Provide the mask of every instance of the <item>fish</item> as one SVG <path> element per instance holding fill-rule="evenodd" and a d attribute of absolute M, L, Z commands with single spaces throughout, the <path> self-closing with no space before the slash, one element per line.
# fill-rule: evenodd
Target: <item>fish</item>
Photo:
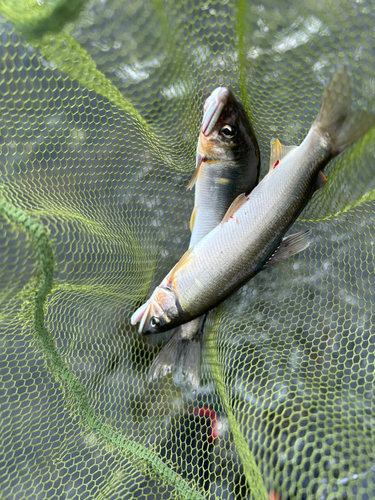
<path fill-rule="evenodd" d="M 204 104 L 202 121 L 197 146 L 195 171 L 188 185 L 189 191 L 195 185 L 194 207 L 190 221 L 191 238 L 189 244 L 189 248 L 193 247 L 221 221 L 233 200 L 242 192 L 250 193 L 258 182 L 260 171 L 260 152 L 254 131 L 243 105 L 236 99 L 232 91 L 226 87 L 219 87 L 213 91 Z M 148 378 L 150 382 L 171 373 L 180 365 L 185 380 L 195 392 L 199 386 L 201 363 L 201 345 L 202 339 L 201 330 L 204 320 L 204 315 L 178 327 L 169 341 L 156 356 L 148 372 Z"/>
<path fill-rule="evenodd" d="M 231 90 L 225 87 L 219 87 L 207 99 L 204 106 L 204 111 L 197 148 L 195 171 L 186 189 L 191 189 L 195 184 L 195 195 L 194 206 L 190 221 L 191 236 L 189 248 L 193 247 L 221 221 L 230 205 L 239 194 L 244 192 L 249 193 L 258 182 L 260 173 L 260 151 L 253 129 L 243 105 L 237 101 Z"/>
<path fill-rule="evenodd" d="M 143 334 L 161 332 L 192 320 L 215 307 L 261 271 L 305 249 L 309 244 L 310 230 L 304 231 L 284 237 L 311 197 L 321 177 L 321 173 L 330 160 L 364 135 L 375 123 L 375 115 L 363 110 L 351 110 L 351 89 L 348 71 L 345 67 L 337 70 L 323 94 L 320 109 L 305 138 L 298 147 L 283 147 L 278 140 L 271 141 L 270 170 L 248 196 L 241 194 L 232 204 L 222 222 L 194 246 L 188 250 L 155 290 L 146 304 L 147 315 L 140 314 L 138 309 L 132 318 L 141 321 L 139 332 Z"/>

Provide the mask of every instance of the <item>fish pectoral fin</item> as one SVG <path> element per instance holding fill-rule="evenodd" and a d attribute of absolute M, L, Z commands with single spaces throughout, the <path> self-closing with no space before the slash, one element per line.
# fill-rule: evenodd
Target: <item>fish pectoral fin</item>
<path fill-rule="evenodd" d="M 194 225 L 197 211 L 198 207 L 199 206 L 195 206 L 193 210 L 191 215 L 189 227 L 190 227 L 190 230 L 192 233 Z"/>
<path fill-rule="evenodd" d="M 309 246 L 310 242 L 311 228 L 291 235 L 284 238 L 279 246 L 266 263 L 265 262 L 264 268 L 267 268 L 284 260 L 304 250 Z"/>
<path fill-rule="evenodd" d="M 191 190 L 194 186 L 197 180 L 201 165 L 204 160 L 205 162 L 205 157 L 203 156 L 199 153 L 197 153 L 196 168 L 190 180 L 186 189 L 189 190 Z"/>
<path fill-rule="evenodd" d="M 193 257 L 193 247 L 191 247 L 185 252 L 179 261 L 174 267 L 171 271 L 168 277 L 168 281 L 172 282 L 177 272 L 190 261 Z"/>
<path fill-rule="evenodd" d="M 221 226 L 231 218 L 234 214 L 249 198 L 245 193 L 241 193 L 232 203 L 229 207 L 221 222 Z"/>
<path fill-rule="evenodd" d="M 197 180 L 198 174 L 198 169 L 199 171 L 198 167 L 194 172 L 188 184 L 186 189 L 189 190 L 191 190 L 194 186 Z"/>
<path fill-rule="evenodd" d="M 321 171 L 320 171 L 317 177 L 314 187 L 314 192 L 319 189 L 323 188 L 325 185 L 327 181 L 327 179 Z"/>
<path fill-rule="evenodd" d="M 277 166 L 277 162 L 281 161 L 285 157 L 294 150 L 298 148 L 298 146 L 288 146 L 282 145 L 278 139 L 273 138 L 270 142 L 270 149 L 271 147 L 270 156 L 269 171 L 271 171 Z"/>

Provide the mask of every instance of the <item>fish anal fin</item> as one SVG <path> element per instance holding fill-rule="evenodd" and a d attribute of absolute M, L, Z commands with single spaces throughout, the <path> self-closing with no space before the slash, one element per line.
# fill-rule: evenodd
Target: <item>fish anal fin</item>
<path fill-rule="evenodd" d="M 327 179 L 321 171 L 320 171 L 317 177 L 314 187 L 314 192 L 324 187 L 327 181 Z"/>
<path fill-rule="evenodd" d="M 273 254 L 265 264 L 263 268 L 267 268 L 284 260 L 302 251 L 308 247 L 310 243 L 311 230 L 309 229 L 291 235 L 284 238 L 279 246 Z"/>
<path fill-rule="evenodd" d="M 206 159 L 204 156 L 199 153 L 197 153 L 196 168 L 190 180 L 186 189 L 189 190 L 191 190 L 194 186 L 197 180 L 199 173 L 201 165 Z"/>
<path fill-rule="evenodd" d="M 192 212 L 190 220 L 190 226 L 189 224 L 190 230 L 192 233 L 193 229 L 195 221 L 197 211 L 198 207 L 199 206 L 195 206 Z"/>
<path fill-rule="evenodd" d="M 221 226 L 231 218 L 234 214 L 249 198 L 245 193 L 241 193 L 232 203 L 229 207 L 221 222 Z"/>
<path fill-rule="evenodd" d="M 168 277 L 168 282 L 173 282 L 177 272 L 189 262 L 193 257 L 193 247 L 191 247 L 185 252 L 179 261 L 171 271 Z"/>
<path fill-rule="evenodd" d="M 290 153 L 295 150 L 299 146 L 286 146 L 282 145 L 278 139 L 271 139 L 270 144 L 271 151 L 270 152 L 270 157 L 269 170 L 272 171 L 278 163 L 280 161 Z"/>

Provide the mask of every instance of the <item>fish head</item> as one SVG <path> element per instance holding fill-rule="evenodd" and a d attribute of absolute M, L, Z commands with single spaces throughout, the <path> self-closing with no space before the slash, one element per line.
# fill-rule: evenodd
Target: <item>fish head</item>
<path fill-rule="evenodd" d="M 179 315 L 178 299 L 174 290 L 168 287 L 159 285 L 161 286 L 156 287 L 148 301 L 135 311 L 131 318 L 131 325 L 139 324 L 138 332 L 144 335 L 162 332 L 175 326 L 174 321 Z"/>
<path fill-rule="evenodd" d="M 255 135 L 245 110 L 241 103 L 237 101 L 230 89 L 226 87 L 219 87 L 208 97 L 204 105 L 204 111 L 198 145 L 198 155 L 206 160 L 221 161 L 227 161 L 233 159 L 239 155 L 242 156 L 250 150 L 258 154 L 258 147 Z"/>

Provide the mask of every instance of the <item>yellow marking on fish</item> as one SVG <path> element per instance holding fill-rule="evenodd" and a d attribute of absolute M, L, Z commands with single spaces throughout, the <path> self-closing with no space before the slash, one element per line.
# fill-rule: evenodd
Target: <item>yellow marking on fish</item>
<path fill-rule="evenodd" d="M 194 225 L 197 212 L 198 206 L 195 206 L 192 212 L 190 220 L 190 230 L 192 233 Z"/>
<path fill-rule="evenodd" d="M 297 146 L 286 146 L 282 144 L 278 139 L 271 139 L 270 146 L 271 150 L 270 154 L 270 158 L 269 171 L 271 171 L 278 165 L 280 161 L 293 151 L 299 147 Z"/>
<path fill-rule="evenodd" d="M 215 149 L 215 145 L 213 141 L 208 137 L 204 136 L 205 135 L 201 133 L 199 140 L 199 152 L 200 154 L 205 156 L 210 157 L 213 155 Z"/>
<path fill-rule="evenodd" d="M 217 181 L 217 183 L 221 184 L 225 184 L 223 185 L 230 183 L 231 181 L 231 179 L 225 178 L 219 178 Z"/>

